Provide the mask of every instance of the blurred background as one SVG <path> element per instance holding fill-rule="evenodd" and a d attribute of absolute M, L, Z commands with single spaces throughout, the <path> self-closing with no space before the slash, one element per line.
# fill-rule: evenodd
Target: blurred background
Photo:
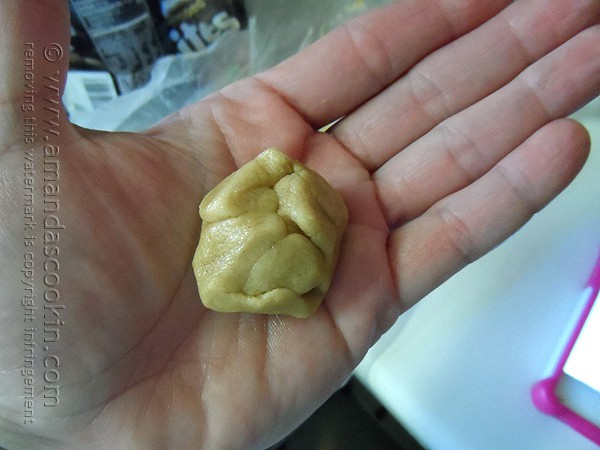
<path fill-rule="evenodd" d="M 73 122 L 90 128 L 134 131 L 147 128 L 163 117 L 236 80 L 268 68 L 290 56 L 352 17 L 389 0 L 300 0 L 71 0 L 72 22 L 71 67 L 63 100 Z"/>

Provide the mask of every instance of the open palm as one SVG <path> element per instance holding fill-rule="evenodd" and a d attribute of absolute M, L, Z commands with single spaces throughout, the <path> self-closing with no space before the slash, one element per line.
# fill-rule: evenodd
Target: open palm
<path fill-rule="evenodd" d="M 39 1 L 34 15 L 17 1 L 0 6 L 5 41 L 17 47 L 1 75 L 14 80 L 1 88 L 3 121 L 0 190 L 0 260 L 9 269 L 0 281 L 0 380 L 0 445 L 14 448 L 260 448 L 276 442 L 307 416 L 346 379 L 367 350 L 404 310 L 462 267 L 506 238 L 567 185 L 583 164 L 589 147 L 586 131 L 572 121 L 560 119 L 598 94 L 600 85 L 600 4 L 595 1 L 489 1 L 402 1 L 363 16 L 274 69 L 232 85 L 170 117 L 143 134 L 105 133 L 75 128 L 62 119 L 60 136 L 48 140 L 60 148 L 60 259 L 60 303 L 65 309 L 44 311 L 60 321 L 60 339 L 43 351 L 43 289 L 38 292 L 37 400 L 34 423 L 23 422 L 23 307 L 13 299 L 22 297 L 23 229 L 23 155 L 31 146 L 24 145 L 21 118 L 22 88 L 14 73 L 24 40 L 67 44 L 67 5 Z M 281 316 L 215 313 L 202 307 L 190 263 L 199 237 L 198 205 L 204 194 L 229 173 L 273 145 L 322 174 L 343 196 L 351 213 L 332 287 L 316 314 L 304 320 Z M 60 362 L 60 403 L 44 408 L 41 377 L 49 350 Z M 326 133 L 315 131 L 342 116 L 342 120 Z M 39 71 L 58 64 L 41 61 Z M 39 229 L 38 248 L 43 249 L 43 235 Z M 37 268 L 43 273 L 41 249 Z"/>

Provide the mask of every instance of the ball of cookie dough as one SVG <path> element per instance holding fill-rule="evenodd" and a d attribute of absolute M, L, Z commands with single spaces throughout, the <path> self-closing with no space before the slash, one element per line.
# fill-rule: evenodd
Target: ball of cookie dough
<path fill-rule="evenodd" d="M 340 195 L 318 174 L 274 148 L 269 148 L 226 178 L 204 197 L 199 208 L 202 225 L 200 239 L 193 261 L 193 266 L 201 299 L 205 307 L 222 312 L 249 312 L 288 315 L 301 318 L 307 317 L 316 310 L 326 294 L 333 276 L 341 240 L 348 220 L 347 208 Z"/>

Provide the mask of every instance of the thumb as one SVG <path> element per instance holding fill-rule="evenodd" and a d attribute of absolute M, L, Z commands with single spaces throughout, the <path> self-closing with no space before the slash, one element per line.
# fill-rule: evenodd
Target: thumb
<path fill-rule="evenodd" d="M 20 140 L 31 143 L 42 138 L 42 133 L 55 133 L 68 122 L 61 100 L 69 65 L 70 21 L 68 2 L 64 0 L 7 0 L 0 2 L 0 51 L 3 56 L 0 66 L 0 148 L 4 150 Z"/>

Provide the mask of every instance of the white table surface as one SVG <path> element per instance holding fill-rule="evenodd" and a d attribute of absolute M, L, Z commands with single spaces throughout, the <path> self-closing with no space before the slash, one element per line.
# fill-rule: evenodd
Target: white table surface
<path fill-rule="evenodd" d="M 506 242 L 456 275 L 407 312 L 370 351 L 355 373 L 383 404 L 423 445 L 432 450 L 503 450 L 512 449 L 577 450 L 598 449 L 595 445 L 559 421 L 538 411 L 531 402 L 530 389 L 534 383 L 548 374 L 551 362 L 578 306 L 579 298 L 600 249 L 600 100 L 596 101 L 577 116 L 588 128 L 592 136 L 592 152 L 582 172 L 563 193 Z"/>

